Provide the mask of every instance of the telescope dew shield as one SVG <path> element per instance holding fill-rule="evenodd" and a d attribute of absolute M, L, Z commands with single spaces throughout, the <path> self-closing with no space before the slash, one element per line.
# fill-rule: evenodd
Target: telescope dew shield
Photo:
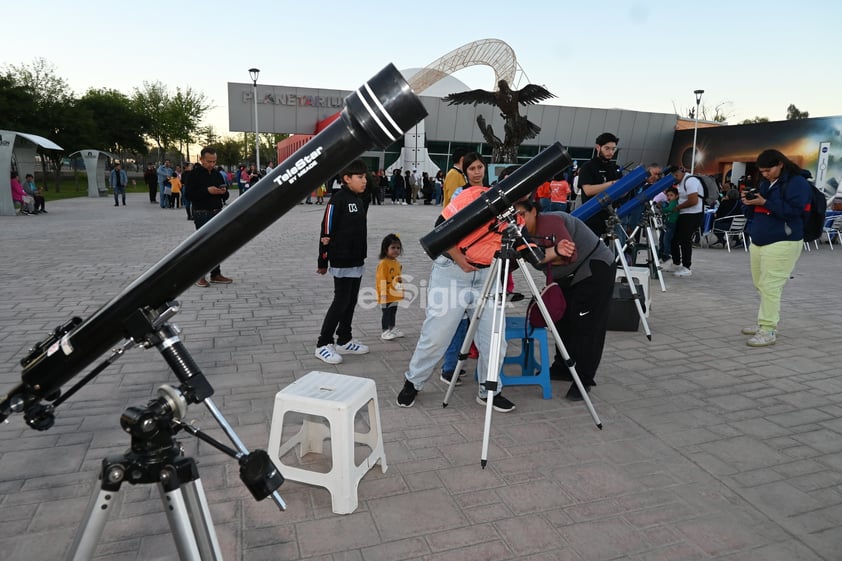
<path fill-rule="evenodd" d="M 614 184 L 601 193 L 595 196 L 579 207 L 574 210 L 571 215 L 583 221 L 587 221 L 604 208 L 607 208 L 641 183 L 649 176 L 647 171 L 643 166 L 639 166 L 620 179 Z"/>
<path fill-rule="evenodd" d="M 623 204 L 616 212 L 618 218 L 622 218 L 634 211 L 639 206 L 652 199 L 658 194 L 672 186 L 676 182 L 672 175 L 668 175 L 635 196 L 630 200 Z"/>
<path fill-rule="evenodd" d="M 311 192 L 368 149 L 387 146 L 400 138 L 402 134 L 423 119 L 427 114 L 421 102 L 395 67 L 391 63 L 346 98 L 340 117 L 218 214 L 87 319 L 49 346 L 23 360 L 22 383 L 0 403 L 0 413 L 16 395 L 30 402 L 50 395 L 95 359 L 128 335 L 124 323 L 135 310 L 145 308 L 158 309 L 187 289 L 199 278 L 259 234 Z"/>
<path fill-rule="evenodd" d="M 428 255 L 434 259 L 442 253 L 454 246 L 467 235 L 476 230 L 506 211 L 519 199 L 529 194 L 549 177 L 563 170 L 572 164 L 572 159 L 560 142 L 556 142 L 534 157 L 462 210 L 442 223 L 420 239 L 421 246 Z"/>

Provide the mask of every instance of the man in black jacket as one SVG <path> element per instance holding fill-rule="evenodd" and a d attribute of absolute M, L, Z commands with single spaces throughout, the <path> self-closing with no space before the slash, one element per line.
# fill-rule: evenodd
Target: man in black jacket
<path fill-rule="evenodd" d="M 352 338 L 351 325 L 364 270 L 364 261 L 367 254 L 367 207 L 359 196 L 367 189 L 366 166 L 362 160 L 354 160 L 340 174 L 342 185 L 340 191 L 335 191 L 326 207 L 320 234 L 317 273 L 323 275 L 330 271 L 334 278 L 334 298 L 325 316 L 316 347 L 315 356 L 328 364 L 340 364 L 343 360 L 342 354 L 365 354 L 369 352 L 369 347 Z"/>
<path fill-rule="evenodd" d="M 208 147 L 201 149 L 200 165 L 193 168 L 189 175 L 189 180 L 187 184 L 187 195 L 192 204 L 192 214 L 197 231 L 211 220 L 215 215 L 222 211 L 223 203 L 228 197 L 228 190 L 216 168 L 217 156 L 215 149 Z M 230 278 L 223 276 L 219 264 L 211 270 L 210 283 L 229 284 L 233 282 Z M 209 283 L 204 274 L 195 284 L 200 287 L 208 287 Z"/>
<path fill-rule="evenodd" d="M 614 134 L 606 132 L 599 135 L 596 139 L 596 156 L 581 166 L 579 172 L 578 186 L 582 193 L 582 204 L 603 192 L 622 177 L 616 165 L 612 160 L 615 156 L 619 139 Z M 601 236 L 606 233 L 606 221 L 609 217 L 608 211 L 603 209 L 585 222 L 596 235 Z"/>

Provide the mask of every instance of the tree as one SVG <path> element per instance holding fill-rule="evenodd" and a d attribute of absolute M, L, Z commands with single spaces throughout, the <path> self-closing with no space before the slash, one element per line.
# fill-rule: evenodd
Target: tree
<path fill-rule="evenodd" d="M 84 116 L 73 109 L 76 101 L 66 81 L 56 75 L 53 65 L 43 58 L 36 58 L 31 65 L 8 65 L 8 72 L 27 93 L 33 101 L 34 111 L 25 118 L 24 124 L 27 131 L 49 138 L 67 150 L 77 145 L 81 135 L 87 127 Z M 56 189 L 60 189 L 60 171 L 64 157 L 61 152 L 39 148 L 38 152 L 42 157 L 42 168 L 46 178 L 47 172 L 47 159 L 51 163 L 56 179 Z"/>
<path fill-rule="evenodd" d="M 158 149 L 158 159 L 161 160 L 161 153 L 173 143 L 173 132 L 168 120 L 167 110 L 169 103 L 169 95 L 165 85 L 159 81 L 152 83 L 144 81 L 142 89 L 135 89 L 132 99 L 136 111 L 146 116 L 149 120 L 145 134 L 154 142 Z"/>
<path fill-rule="evenodd" d="M 120 155 L 121 159 L 126 151 L 135 154 L 146 154 L 148 149 L 143 137 L 143 132 L 148 126 L 148 120 L 146 116 L 138 112 L 135 105 L 129 97 L 122 93 L 112 89 L 89 89 L 78 101 L 76 105 L 77 109 L 87 112 L 96 118 L 96 125 L 88 140 L 90 145 L 97 148 L 103 148 Z"/>
<path fill-rule="evenodd" d="M 187 151 L 187 157 L 189 161 L 189 145 L 197 141 L 201 128 L 200 123 L 207 111 L 212 108 L 204 94 L 193 90 L 189 86 L 184 90 L 176 88 L 176 94 L 170 98 L 167 114 L 171 121 L 173 139 L 179 142 L 179 148 Z"/>
<path fill-rule="evenodd" d="M 752 124 L 769 122 L 769 119 L 766 117 L 762 117 L 756 116 L 752 119 L 746 119 L 739 124 Z"/>
<path fill-rule="evenodd" d="M 704 121 L 710 121 L 719 123 L 723 123 L 727 121 L 729 117 L 733 116 L 733 111 L 728 107 L 732 105 L 732 101 L 724 100 L 717 103 L 712 109 L 705 104 L 700 104 L 699 109 L 699 120 Z M 689 119 L 695 119 L 695 107 L 691 107 L 687 109 L 686 113 Z"/>
<path fill-rule="evenodd" d="M 792 120 L 805 119 L 809 118 L 809 113 L 800 111 L 794 104 L 790 104 L 787 109 L 786 120 Z"/>
<path fill-rule="evenodd" d="M 197 139 L 200 129 L 200 123 L 206 112 L 212 107 L 203 93 L 197 92 L 188 87 L 184 90 L 177 88 L 175 94 L 171 94 L 163 83 L 157 81 L 153 83 L 144 82 L 142 89 L 136 89 L 132 99 L 138 111 L 148 117 L 149 121 L 145 133 L 157 145 L 160 159 L 161 153 L 171 148 L 176 148 L 182 151 Z"/>
<path fill-rule="evenodd" d="M 243 160 L 242 147 L 240 140 L 238 138 L 229 136 L 221 139 L 211 145 L 216 149 L 217 155 L 218 163 L 229 168 L 236 166 Z"/>
<path fill-rule="evenodd" d="M 17 81 L 12 73 L 8 72 L 4 75 L 0 75 L 0 129 L 11 130 L 23 130 L 27 128 L 30 116 L 36 113 L 35 100 L 21 84 Z"/>

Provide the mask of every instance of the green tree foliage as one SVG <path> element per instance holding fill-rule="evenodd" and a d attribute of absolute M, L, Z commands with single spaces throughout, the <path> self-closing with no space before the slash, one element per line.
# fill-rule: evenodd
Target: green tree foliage
<path fill-rule="evenodd" d="M 239 164 L 242 160 L 242 143 L 235 137 L 227 137 L 210 144 L 216 149 L 217 153 L 218 163 L 225 166 L 229 169 Z"/>
<path fill-rule="evenodd" d="M 189 86 L 184 90 L 177 88 L 175 94 L 170 99 L 167 110 L 169 119 L 173 128 L 172 135 L 182 151 L 186 151 L 189 160 L 189 145 L 198 141 L 200 133 L 203 129 L 200 124 L 206 112 L 212 108 L 204 94 L 193 90 Z"/>
<path fill-rule="evenodd" d="M 145 131 L 146 135 L 154 142 L 158 149 L 160 161 L 160 154 L 173 143 L 175 127 L 170 124 L 168 119 L 169 115 L 168 110 L 170 97 L 165 85 L 159 81 L 151 83 L 144 81 L 141 89 L 136 88 L 132 97 L 136 110 L 148 118 L 148 125 Z"/>
<path fill-rule="evenodd" d="M 794 104 L 790 104 L 787 109 L 786 120 L 790 120 L 805 119 L 809 118 L 809 113 L 800 111 Z"/>
<path fill-rule="evenodd" d="M 14 77 L 10 71 L 0 77 L 0 129 L 9 130 L 21 130 L 26 128 L 29 119 L 36 111 L 35 101 L 28 92 Z"/>
<path fill-rule="evenodd" d="M 77 146 L 90 124 L 84 113 L 76 110 L 75 106 L 76 100 L 66 81 L 57 75 L 52 64 L 42 58 L 38 58 L 30 65 L 8 65 L 7 74 L 30 96 L 34 111 L 27 116 L 19 128 L 50 139 L 67 150 Z M 39 149 L 45 168 L 47 158 L 56 174 L 56 188 L 60 188 L 60 171 L 64 155 L 58 151 Z"/>
<path fill-rule="evenodd" d="M 100 147 L 117 154 L 122 158 L 126 152 L 137 154 L 145 154 L 148 150 L 144 137 L 144 132 L 148 127 L 148 118 L 137 110 L 136 106 L 129 97 L 122 93 L 112 89 L 90 89 L 77 101 L 76 108 L 81 111 L 87 111 L 96 125 L 89 133 L 88 144 L 95 147 Z"/>
<path fill-rule="evenodd" d="M 200 123 L 207 111 L 212 107 L 204 94 L 189 87 L 183 90 L 178 87 L 173 95 L 162 82 L 157 81 L 152 83 L 144 82 L 142 88 L 136 89 L 132 98 L 137 110 L 148 118 L 145 133 L 156 145 L 160 154 L 171 148 L 176 148 L 183 153 L 191 143 L 196 142 L 202 129 Z"/>

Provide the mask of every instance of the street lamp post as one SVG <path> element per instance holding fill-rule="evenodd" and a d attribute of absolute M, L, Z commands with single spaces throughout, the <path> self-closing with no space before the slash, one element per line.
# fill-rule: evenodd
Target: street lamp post
<path fill-rule="evenodd" d="M 690 174 L 693 175 L 696 161 L 696 150 L 697 134 L 699 114 L 699 110 L 701 98 L 705 90 L 699 89 L 694 91 L 696 103 L 696 107 L 694 115 L 694 129 L 692 153 L 691 165 Z"/>
<path fill-rule="evenodd" d="M 258 113 L 257 96 L 257 81 L 260 71 L 258 68 L 250 68 L 249 73 L 253 83 L 254 113 L 255 146 L 256 154 L 256 170 L 259 175 L 260 172 L 260 164 L 259 141 Z"/>

